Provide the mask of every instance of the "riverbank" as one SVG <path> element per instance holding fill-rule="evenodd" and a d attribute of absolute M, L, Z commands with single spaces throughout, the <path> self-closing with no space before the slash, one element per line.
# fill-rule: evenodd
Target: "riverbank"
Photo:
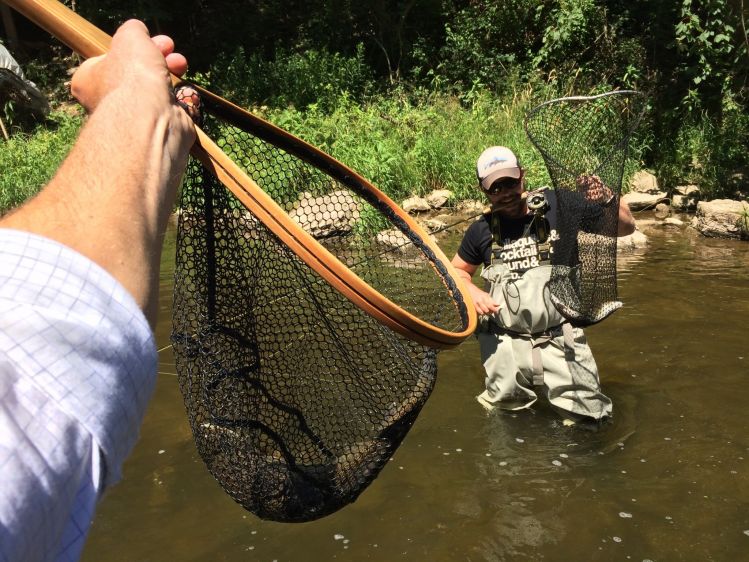
<path fill-rule="evenodd" d="M 619 238 L 618 245 L 619 251 L 629 251 L 647 244 L 647 230 L 654 228 L 689 228 L 706 237 L 733 239 L 749 241 L 749 202 L 745 199 L 717 199 L 710 201 L 700 201 L 701 191 L 694 185 L 676 187 L 669 192 L 659 190 L 657 179 L 651 174 L 645 171 L 634 174 L 629 186 L 630 191 L 621 197 L 627 202 L 637 221 L 637 231 L 631 235 Z M 463 230 L 483 212 L 488 212 L 485 201 L 466 199 L 451 205 L 453 192 L 444 190 L 436 190 L 424 197 L 412 196 L 401 202 L 403 209 L 415 218 L 429 232 L 438 237 L 446 231 Z M 648 219 L 637 219 L 642 213 L 649 212 Z"/>

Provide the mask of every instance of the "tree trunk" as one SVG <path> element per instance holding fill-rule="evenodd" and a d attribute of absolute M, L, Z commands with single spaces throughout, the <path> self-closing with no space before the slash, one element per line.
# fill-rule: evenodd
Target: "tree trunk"
<path fill-rule="evenodd" d="M 0 12 L 5 30 L 5 34 L 8 39 L 8 44 L 11 51 L 15 50 L 18 46 L 18 37 L 17 32 L 13 18 L 13 15 L 9 7 L 3 3 L 0 3 Z"/>

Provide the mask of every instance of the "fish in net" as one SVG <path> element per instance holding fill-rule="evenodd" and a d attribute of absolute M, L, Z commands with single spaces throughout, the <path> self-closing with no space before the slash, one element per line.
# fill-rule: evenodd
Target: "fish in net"
<path fill-rule="evenodd" d="M 549 286 L 552 299 L 559 310 L 575 325 L 584 326 L 599 322 L 621 307 L 617 292 L 616 263 L 619 200 L 630 138 L 644 113 L 646 97 L 639 92 L 623 89 L 598 95 L 559 98 L 540 104 L 528 113 L 525 120 L 525 129 L 530 140 L 543 157 L 557 195 L 557 238 L 554 242 L 551 257 L 552 270 Z"/>
<path fill-rule="evenodd" d="M 233 499 L 260 517 L 280 521 L 306 521 L 324 516 L 355 500 L 381 470 L 405 436 L 435 385 L 437 349 L 456 346 L 475 331 L 476 315 L 468 293 L 446 257 L 429 235 L 392 201 L 356 173 L 310 145 L 201 88 L 193 87 L 201 96 L 203 120 L 182 187 L 177 248 L 172 339 L 176 357 L 179 383 L 197 449 L 209 470 Z M 6 0 L 11 5 L 87 58 L 105 53 L 112 38 L 55 0 Z"/>

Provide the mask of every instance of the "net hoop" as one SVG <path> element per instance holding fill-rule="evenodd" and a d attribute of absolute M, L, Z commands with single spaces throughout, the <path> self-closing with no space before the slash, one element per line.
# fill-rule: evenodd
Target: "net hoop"
<path fill-rule="evenodd" d="M 616 95 L 625 95 L 640 98 L 645 97 L 642 92 L 634 90 L 613 90 L 599 94 L 590 96 L 570 96 L 557 98 L 540 103 L 529 111 L 524 118 L 524 129 L 528 138 L 533 145 L 539 152 L 547 163 L 547 169 L 550 162 L 566 172 L 573 173 L 556 158 L 544 147 L 539 143 L 533 131 L 531 131 L 529 126 L 534 116 L 544 110 L 546 107 L 564 102 L 584 102 Z M 631 135 L 637 128 L 644 113 L 640 112 L 632 122 L 628 131 L 623 134 L 619 143 L 613 147 L 610 153 L 600 159 L 604 162 L 608 156 L 628 144 Z"/>
<path fill-rule="evenodd" d="M 618 297 L 616 262 L 619 231 L 620 199 L 630 139 L 644 115 L 646 96 L 636 90 L 614 90 L 595 95 L 561 97 L 541 103 L 528 112 L 523 123 L 529 140 L 542 156 L 554 188 L 556 200 L 557 236 L 551 261 L 552 271 L 549 287 L 552 299 L 557 309 L 575 326 L 586 326 L 600 322 L 622 306 Z"/>
<path fill-rule="evenodd" d="M 198 159 L 254 214 L 302 260 L 357 306 L 376 319 L 409 339 L 437 349 L 448 349 L 458 345 L 474 332 L 477 320 L 474 306 L 464 283 L 442 251 L 416 222 L 386 195 L 348 167 L 304 141 L 200 87 L 193 86 L 216 111 L 221 111 L 251 128 L 255 134 L 325 171 L 343 183 L 356 189 L 388 212 L 391 222 L 412 240 L 430 258 L 436 273 L 447 286 L 457 306 L 463 324 L 460 331 L 446 330 L 413 315 L 383 295 L 361 279 L 300 226 L 202 131 L 196 127 L 197 139 L 190 153 Z M 83 57 L 88 58 L 106 53 L 111 42 L 111 37 L 56 0 L 2 0 L 55 36 Z M 181 81 L 177 78 L 171 77 L 175 85 Z"/>
<path fill-rule="evenodd" d="M 433 348 L 450 348 L 456 346 L 474 332 L 476 323 L 475 309 L 462 286 L 455 287 L 461 294 L 452 298 L 462 298 L 464 309 L 461 313 L 464 324 L 462 332 L 452 332 L 426 322 L 406 311 L 363 281 L 298 224 L 227 156 L 218 148 L 219 154 L 193 154 L 208 166 L 236 197 L 297 255 L 327 281 L 363 310 L 392 329 L 413 340 Z M 388 197 L 364 178 L 340 162 L 304 141 L 199 86 L 191 86 L 199 92 L 205 105 L 212 105 L 214 111 L 249 129 L 258 137 L 323 170 L 331 176 L 388 210 L 391 214 L 391 222 L 404 233 L 410 231 L 417 236 L 408 236 L 426 252 L 433 254 L 432 264 L 445 267 L 437 274 L 444 278 L 460 279 L 442 250 L 430 240 L 429 235 L 406 213 Z M 205 139 L 214 144 L 202 131 L 198 130 L 201 149 Z M 399 227 L 399 221 L 408 228 Z"/>

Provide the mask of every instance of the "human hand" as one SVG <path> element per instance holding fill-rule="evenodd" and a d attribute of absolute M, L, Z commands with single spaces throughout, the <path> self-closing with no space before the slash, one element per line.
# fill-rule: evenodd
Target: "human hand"
<path fill-rule="evenodd" d="M 584 195 L 587 200 L 603 205 L 608 203 L 613 199 L 614 195 L 613 191 L 605 185 L 602 179 L 596 175 L 582 174 L 576 180 L 578 190 Z"/>
<path fill-rule="evenodd" d="M 109 53 L 86 60 L 72 77 L 71 91 L 89 113 L 95 113 L 99 108 L 103 113 L 100 120 L 106 121 L 122 143 L 127 146 L 132 159 L 145 169 L 153 165 L 148 176 L 156 181 L 154 193 L 162 193 L 172 199 L 185 167 L 189 150 L 195 139 L 195 128 L 189 116 L 177 103 L 172 87 L 170 72 L 180 76 L 187 70 L 187 62 L 184 56 L 174 52 L 174 43 L 171 38 L 161 35 L 151 38 L 144 23 L 137 20 L 129 20 L 118 29 L 112 38 Z M 168 213 L 170 203 L 166 203 L 160 213 Z M 158 158 L 160 162 L 149 162 L 152 157 Z M 105 134 L 105 138 L 112 139 L 111 134 Z"/>
<path fill-rule="evenodd" d="M 150 38 L 146 27 L 142 22 L 131 20 L 122 25 L 114 35 L 109 53 L 84 62 L 72 78 L 71 91 L 91 114 L 69 154 L 53 178 L 41 192 L 16 211 L 3 217 L 2 227 L 26 231 L 58 241 L 92 260 L 111 274 L 134 298 L 153 326 L 157 317 L 159 269 L 164 234 L 195 135 L 195 127 L 186 113 L 176 102 L 169 73 L 182 74 L 186 69 L 186 58 L 175 53 L 172 40 L 164 36 Z M 195 92 L 186 91 L 190 99 Z"/>
<path fill-rule="evenodd" d="M 471 283 L 468 288 L 476 310 L 479 315 L 492 314 L 496 313 L 500 307 L 492 298 L 488 293 L 480 289 Z"/>
<path fill-rule="evenodd" d="M 121 26 L 113 36 L 110 51 L 106 54 L 86 60 L 74 74 L 71 83 L 71 91 L 88 112 L 93 112 L 102 100 L 112 92 L 123 89 L 137 107 L 143 104 L 155 105 L 157 109 L 168 110 L 170 105 L 174 106 L 169 72 L 180 76 L 187 70 L 187 62 L 184 56 L 174 52 L 174 44 L 171 38 L 161 35 L 150 38 L 145 24 L 137 20 L 129 20 Z"/>

